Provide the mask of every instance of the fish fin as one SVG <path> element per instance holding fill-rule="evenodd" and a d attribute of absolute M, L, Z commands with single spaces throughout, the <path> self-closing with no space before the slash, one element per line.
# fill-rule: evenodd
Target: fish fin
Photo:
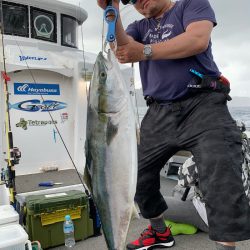
<path fill-rule="evenodd" d="M 139 208 L 137 204 L 135 203 L 134 202 L 132 213 L 132 219 L 140 219 L 139 210 Z"/>
<path fill-rule="evenodd" d="M 118 131 L 118 127 L 112 123 L 111 119 L 110 117 L 107 125 L 107 129 L 106 136 L 107 144 L 110 145 L 110 144 L 117 133 Z"/>

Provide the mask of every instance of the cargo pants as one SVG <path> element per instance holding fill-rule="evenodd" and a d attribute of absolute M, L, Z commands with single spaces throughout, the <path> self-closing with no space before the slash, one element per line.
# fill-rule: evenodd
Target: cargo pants
<path fill-rule="evenodd" d="M 162 104 L 154 101 L 150 106 L 142 121 L 140 144 L 138 148 L 138 176 L 137 189 L 135 199 L 144 218 L 153 218 L 159 216 L 167 209 L 167 205 L 160 191 L 160 172 L 166 163 L 174 154 L 180 150 L 188 150 L 193 154 L 198 168 L 200 181 L 199 186 L 203 194 L 207 212 L 209 227 L 209 236 L 211 240 L 229 242 L 245 240 L 250 239 L 250 208 L 247 197 L 244 191 L 241 166 L 242 162 L 241 134 L 230 114 L 228 110 L 226 97 L 223 93 L 217 92 L 210 91 L 194 94 L 188 98 L 182 101 Z"/>

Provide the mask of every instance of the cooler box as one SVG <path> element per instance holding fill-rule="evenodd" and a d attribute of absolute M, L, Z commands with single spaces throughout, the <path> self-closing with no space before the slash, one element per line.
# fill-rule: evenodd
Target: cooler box
<path fill-rule="evenodd" d="M 13 206 L 9 205 L 1 205 L 0 208 L 0 227 L 5 226 L 11 224 L 19 224 L 19 216 L 17 212 L 15 210 Z"/>
<path fill-rule="evenodd" d="M 23 229 L 21 225 L 15 224 L 17 225 L 7 225 L 0 228 L 0 250 L 25 250 L 27 249 L 32 250 L 31 242 L 28 240 L 28 236 L 24 229 Z"/>
<path fill-rule="evenodd" d="M 64 222 L 65 215 L 69 214 L 74 222 L 75 234 L 75 240 L 81 240 L 93 236 L 93 220 L 89 216 L 89 204 L 87 195 L 80 191 L 73 190 L 55 194 L 33 195 L 26 197 L 26 207 L 27 211 L 26 218 L 26 229 L 29 235 L 30 241 L 39 241 L 43 249 L 64 244 L 63 222 Z"/>

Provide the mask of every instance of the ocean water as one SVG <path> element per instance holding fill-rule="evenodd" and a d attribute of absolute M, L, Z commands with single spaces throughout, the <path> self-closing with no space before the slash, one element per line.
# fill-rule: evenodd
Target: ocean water
<path fill-rule="evenodd" d="M 229 107 L 229 110 L 232 116 L 235 120 L 238 120 L 244 122 L 246 127 L 249 132 L 250 130 L 250 106 L 246 107 Z"/>
<path fill-rule="evenodd" d="M 250 132 L 250 108 L 249 106 L 247 107 L 229 107 L 230 114 L 232 115 L 233 119 L 244 122 L 248 132 L 249 130 Z M 147 107 L 138 107 L 138 113 L 140 121 L 141 121 L 147 110 Z"/>

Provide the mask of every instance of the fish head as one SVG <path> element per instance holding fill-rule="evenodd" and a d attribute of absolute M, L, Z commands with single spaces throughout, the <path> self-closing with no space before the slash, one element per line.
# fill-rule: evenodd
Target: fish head
<path fill-rule="evenodd" d="M 121 106 L 123 102 L 123 95 L 124 91 L 122 82 L 122 78 L 119 78 L 120 71 L 117 67 L 118 65 L 115 58 L 108 56 L 108 59 L 105 58 L 102 52 L 100 52 L 96 60 L 95 67 L 93 75 L 91 84 L 90 97 L 90 102 L 92 106 L 98 113 L 115 113 L 119 111 Z"/>

